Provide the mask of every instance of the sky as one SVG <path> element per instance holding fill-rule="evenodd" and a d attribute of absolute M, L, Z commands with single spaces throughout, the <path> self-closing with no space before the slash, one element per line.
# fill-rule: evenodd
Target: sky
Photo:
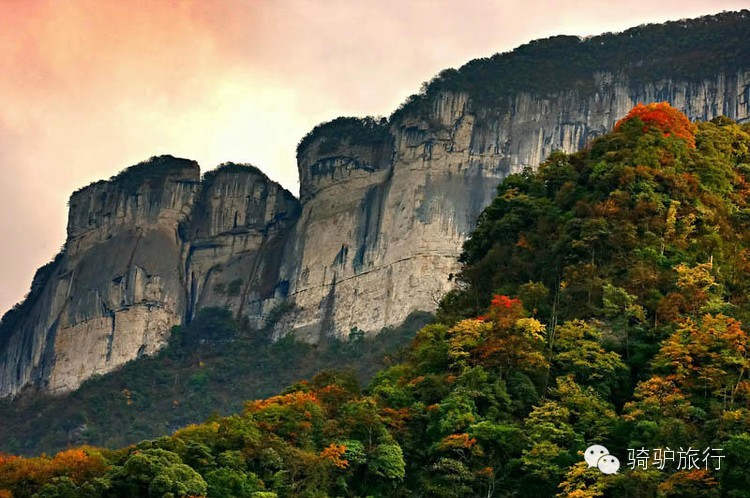
<path fill-rule="evenodd" d="M 166 154 L 197 160 L 204 172 L 226 161 L 254 164 L 295 194 L 298 190 L 295 149 L 300 139 L 316 124 L 341 116 L 387 115 L 441 70 L 512 49 L 531 40 L 559 34 L 592 35 L 647 23 L 681 19 L 750 7 L 750 0 L 547 0 L 449 1 L 441 0 L 0 0 L 0 314 L 24 297 L 36 269 L 51 259 L 64 243 L 69 193 L 155 155 Z"/>

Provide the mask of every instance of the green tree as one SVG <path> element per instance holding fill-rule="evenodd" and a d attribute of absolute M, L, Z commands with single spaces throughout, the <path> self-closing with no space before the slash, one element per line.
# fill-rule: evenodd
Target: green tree
<path fill-rule="evenodd" d="M 369 456 L 368 461 L 368 467 L 373 474 L 395 483 L 402 481 L 405 476 L 405 464 L 403 452 L 398 444 L 393 443 L 389 444 L 379 444 Z"/>
<path fill-rule="evenodd" d="M 732 437 L 720 446 L 724 449 L 725 457 L 721 463 L 720 481 L 720 485 L 722 496 L 726 496 L 732 498 L 745 498 L 750 497 L 750 476 L 746 469 L 750 468 L 750 434 L 744 433 Z"/>
<path fill-rule="evenodd" d="M 209 472 L 205 476 L 205 480 L 207 484 L 208 498 L 246 498 L 251 497 L 253 493 L 262 489 L 262 484 L 255 474 L 239 471 L 241 470 L 226 468 L 220 468 Z"/>
<path fill-rule="evenodd" d="M 81 489 L 77 486 L 73 480 L 66 476 L 53 478 L 36 493 L 33 496 L 33 498 L 80 498 L 84 496 Z"/>
<path fill-rule="evenodd" d="M 579 320 L 574 320 L 565 323 L 556 329 L 554 362 L 560 373 L 568 373 L 573 375 L 576 381 L 580 384 L 592 387 L 603 396 L 608 396 L 622 374 L 628 370 L 617 352 L 607 351 L 602 347 L 602 332 L 596 324 Z"/>
<path fill-rule="evenodd" d="M 163 467 L 151 482 L 148 488 L 148 495 L 152 498 L 183 498 L 191 496 L 205 496 L 207 489 L 207 485 L 203 478 L 192 468 L 184 464 L 179 463 Z"/>

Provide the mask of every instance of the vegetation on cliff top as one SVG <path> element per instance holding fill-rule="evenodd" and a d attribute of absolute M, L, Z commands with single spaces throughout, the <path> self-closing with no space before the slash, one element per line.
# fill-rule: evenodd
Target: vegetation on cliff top
<path fill-rule="evenodd" d="M 133 194 L 146 183 L 156 190 L 162 185 L 170 173 L 187 169 L 196 169 L 196 181 L 200 167 L 195 161 L 176 157 L 168 155 L 153 156 L 147 160 L 126 168 L 108 180 L 102 180 L 94 182 L 77 190 L 71 195 L 70 200 L 81 192 L 93 186 L 103 184 L 110 184 L 128 194 Z"/>
<path fill-rule="evenodd" d="M 626 77 L 628 84 L 633 85 L 665 79 L 687 81 L 700 81 L 705 78 L 750 66 L 750 48 L 747 43 L 747 34 L 750 30 L 750 11 L 743 10 L 738 12 L 727 12 L 693 19 L 637 26 L 620 33 L 607 33 L 593 37 L 557 36 L 530 42 L 512 51 L 470 61 L 459 69 L 445 69 L 428 83 L 424 84 L 421 92 L 410 97 L 390 118 L 390 122 L 398 122 L 403 116 L 423 114 L 432 99 L 442 91 L 467 92 L 475 108 L 504 109 L 510 102 L 509 98 L 521 92 L 527 92 L 540 96 L 558 93 L 560 89 L 588 91 L 594 90 L 596 73 L 609 72 Z"/>
<path fill-rule="evenodd" d="M 321 140 L 316 153 L 323 155 L 335 152 L 341 145 L 345 144 L 351 147 L 376 145 L 384 143 L 390 135 L 387 118 L 367 116 L 363 118 L 351 117 L 339 117 L 331 121 L 320 124 L 316 126 L 302 138 L 297 147 L 297 158 L 300 159 L 301 154 L 305 151 L 317 140 Z"/>
<path fill-rule="evenodd" d="M 203 176 L 203 183 L 207 185 L 211 183 L 219 173 L 252 173 L 270 182 L 272 182 L 265 173 L 259 168 L 251 164 L 244 163 L 242 164 L 230 162 L 224 162 L 214 169 L 206 172 Z"/>
<path fill-rule="evenodd" d="M 577 154 L 555 153 L 534 172 L 511 175 L 504 181 L 465 247 L 458 289 L 441 301 L 439 322 L 422 328 L 402 360 L 377 374 L 364 392 L 350 374 L 331 371 L 293 385 L 279 396 L 246 403 L 242 414 L 219 418 L 117 451 L 84 447 L 54 456 L 25 459 L 7 456 L 0 459 L 0 490 L 13 497 L 160 497 L 425 496 L 694 497 L 746 496 L 750 481 L 745 465 L 750 459 L 750 338 L 745 325 L 750 319 L 750 128 L 723 118 L 693 125 L 665 104 L 638 107 L 611 132 Z M 602 444 L 622 462 L 618 474 L 605 474 L 584 462 L 582 451 L 593 443 Z M 659 468 L 653 458 L 655 448 L 673 450 L 676 459 Z M 646 468 L 635 468 L 635 450 L 647 451 Z M 690 448 L 699 456 L 676 460 Z"/>
<path fill-rule="evenodd" d="M 544 96 L 558 93 L 561 88 L 585 92 L 596 90 L 596 75 L 606 72 L 626 77 L 628 84 L 634 85 L 666 79 L 694 82 L 716 75 L 750 67 L 750 48 L 747 43 L 747 34 L 750 30 L 750 11 L 728 12 L 693 19 L 638 26 L 619 33 L 609 33 L 583 38 L 563 35 L 532 41 L 511 51 L 470 61 L 458 69 L 446 69 L 422 86 L 420 93 L 412 95 L 387 119 L 368 116 L 363 118 L 341 117 L 318 125 L 303 137 L 297 147 L 297 158 L 317 139 L 321 139 L 320 154 L 334 152 L 340 144 L 348 141 L 349 145 L 372 145 L 387 139 L 390 124 L 399 122 L 404 116 L 425 116 L 434 98 L 444 91 L 467 93 L 474 108 L 489 111 L 507 109 L 511 97 L 521 92 Z"/>

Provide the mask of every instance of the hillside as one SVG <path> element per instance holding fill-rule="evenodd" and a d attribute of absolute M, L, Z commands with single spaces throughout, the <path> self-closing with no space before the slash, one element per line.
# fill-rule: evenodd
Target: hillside
<path fill-rule="evenodd" d="M 417 112 L 436 95 L 442 92 L 467 92 L 477 109 L 501 110 L 511 105 L 517 93 L 526 92 L 542 98 L 552 98 L 563 89 L 583 93 L 597 91 L 601 85 L 596 76 L 606 72 L 628 80 L 630 85 L 648 85 L 660 80 L 700 82 L 714 75 L 750 65 L 750 51 L 746 42 L 750 11 L 744 10 L 740 12 L 725 12 L 711 16 L 638 26 L 619 33 L 608 33 L 584 38 L 562 35 L 533 41 L 509 52 L 473 60 L 458 69 L 447 69 L 425 84 L 421 93 L 413 96 L 393 115 L 392 119 Z M 656 97 L 661 100 L 672 100 L 673 96 L 666 93 Z"/>
<path fill-rule="evenodd" d="M 440 322 L 421 328 L 403 361 L 379 372 L 363 392 L 350 374 L 329 371 L 289 387 L 282 395 L 247 403 L 242 414 L 220 418 L 118 451 L 84 448 L 32 459 L 5 457 L 0 463 L 0 485 L 17 497 L 88 496 L 222 496 L 442 496 L 697 497 L 744 496 L 749 484 L 745 467 L 750 439 L 750 337 L 747 332 L 750 240 L 750 125 L 741 126 L 724 117 L 695 125 L 665 103 L 636 107 L 607 134 L 576 154 L 555 153 L 537 169 L 506 177 L 464 248 L 460 288 L 440 303 Z M 593 444 L 604 445 L 620 462 L 619 473 L 606 473 L 584 461 L 583 450 Z M 654 462 L 652 451 L 669 447 L 676 452 L 697 451 L 695 459 Z M 639 469 L 628 450 L 642 448 L 651 455 Z"/>
<path fill-rule="evenodd" d="M 0 400 L 0 452 L 28 455 L 52 453 L 83 444 L 114 448 L 170 433 L 178 428 L 216 416 L 239 412 L 245 401 L 277 394 L 293 382 L 331 368 L 348 369 L 362 382 L 368 381 L 377 370 L 396 360 L 420 327 L 432 320 L 428 314 L 415 314 L 400 328 L 383 330 L 375 337 L 367 337 L 355 328 L 346 339 L 329 338 L 314 346 L 289 337 L 273 342 L 268 330 L 255 330 L 246 323 L 238 323 L 226 308 L 204 308 L 190 325 L 172 329 L 169 345 L 156 355 L 137 358 L 117 371 L 89 379 L 73 393 L 53 396 L 44 393 L 26 392 L 14 399 Z"/>

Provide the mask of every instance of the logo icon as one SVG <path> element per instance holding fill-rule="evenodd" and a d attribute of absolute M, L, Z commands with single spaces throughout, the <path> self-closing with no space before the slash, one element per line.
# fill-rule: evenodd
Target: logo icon
<path fill-rule="evenodd" d="M 597 467 L 603 474 L 616 474 L 620 467 L 620 462 L 618 458 L 610 454 L 606 447 L 599 445 L 592 445 L 585 450 L 584 459 L 589 467 Z"/>

